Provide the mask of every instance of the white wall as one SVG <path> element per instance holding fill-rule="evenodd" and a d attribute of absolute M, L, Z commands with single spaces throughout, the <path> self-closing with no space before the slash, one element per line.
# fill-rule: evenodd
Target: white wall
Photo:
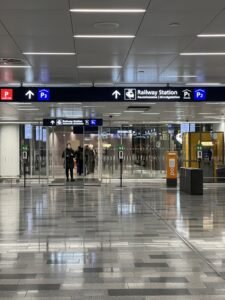
<path fill-rule="evenodd" d="M 19 125 L 1 125 L 0 128 L 0 176 L 3 177 L 15 177 L 19 176 L 20 155 L 19 142 Z"/>

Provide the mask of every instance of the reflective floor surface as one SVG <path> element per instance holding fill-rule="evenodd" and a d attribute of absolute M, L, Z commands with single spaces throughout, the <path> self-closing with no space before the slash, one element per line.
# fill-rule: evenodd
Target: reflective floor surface
<path fill-rule="evenodd" d="M 193 196 L 182 194 L 176 189 L 167 189 L 163 183 L 139 184 L 133 183 L 121 188 L 115 185 L 107 185 L 86 187 L 69 185 L 64 187 L 0 188 L 0 299 L 38 299 L 58 300 L 87 299 L 97 300 L 109 299 L 168 300 L 225 299 L 225 185 L 205 185 L 204 196 Z"/>

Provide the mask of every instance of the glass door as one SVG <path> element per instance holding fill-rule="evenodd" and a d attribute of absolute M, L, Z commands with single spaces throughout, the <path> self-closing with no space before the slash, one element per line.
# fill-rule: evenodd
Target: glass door
<path fill-rule="evenodd" d="M 32 183 L 46 183 L 48 167 L 47 169 L 47 128 L 43 127 L 42 124 L 26 124 L 20 126 L 20 158 L 21 156 L 20 165 L 20 173 L 23 178 L 25 174 L 27 180 Z M 25 161 L 23 158 L 23 149 L 26 149 L 27 154 L 27 158 Z"/>

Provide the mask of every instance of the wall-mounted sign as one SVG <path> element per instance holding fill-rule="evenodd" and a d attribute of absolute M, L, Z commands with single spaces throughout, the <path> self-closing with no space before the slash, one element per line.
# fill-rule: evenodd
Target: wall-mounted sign
<path fill-rule="evenodd" d="M 195 123 L 182 123 L 180 127 L 181 134 L 191 132 L 195 132 L 196 128 Z"/>
<path fill-rule="evenodd" d="M 50 118 L 52 119 L 44 119 L 43 122 L 43 126 L 74 126 L 72 127 L 79 126 L 84 126 L 91 127 L 102 126 L 103 124 L 103 120 L 101 119 L 65 119 L 59 118 L 61 119 Z"/>
<path fill-rule="evenodd" d="M 42 134 L 43 134 L 42 130 L 42 126 L 36 126 L 36 141 L 42 141 Z"/>
<path fill-rule="evenodd" d="M 27 88 L 23 87 L 17 87 L 15 88 L 1 88 L 1 100 L 19 102 L 43 102 L 47 101 L 54 102 L 122 102 L 126 101 L 131 102 L 143 102 L 147 101 L 166 102 L 190 102 L 213 101 L 218 101 L 225 102 L 225 87 L 200 87 L 196 88 L 190 87 L 44 87 L 31 87 Z"/>
<path fill-rule="evenodd" d="M 32 125 L 30 124 L 25 124 L 24 130 L 25 128 L 25 133 L 24 136 L 25 134 L 25 139 L 32 139 Z"/>

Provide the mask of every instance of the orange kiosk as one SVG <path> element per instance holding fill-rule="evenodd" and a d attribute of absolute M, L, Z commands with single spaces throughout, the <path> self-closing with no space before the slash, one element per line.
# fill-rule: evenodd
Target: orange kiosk
<path fill-rule="evenodd" d="M 178 157 L 177 152 L 173 151 L 169 151 L 167 152 L 166 153 L 166 172 L 167 186 L 170 187 L 176 187 L 177 185 L 178 167 Z"/>

